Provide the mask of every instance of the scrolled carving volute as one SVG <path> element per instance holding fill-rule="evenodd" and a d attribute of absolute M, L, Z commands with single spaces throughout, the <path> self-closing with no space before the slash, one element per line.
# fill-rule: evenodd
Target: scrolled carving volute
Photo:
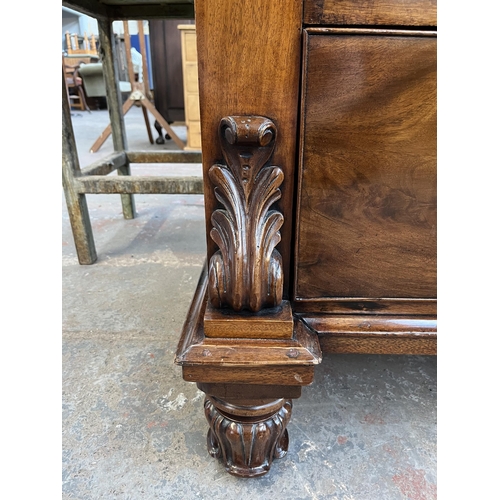
<path fill-rule="evenodd" d="M 277 128 L 270 119 L 258 116 L 232 116 L 221 119 L 219 131 L 223 155 L 226 165 L 214 164 L 209 171 L 209 178 L 215 186 L 215 196 L 224 207 L 213 212 L 211 219 L 213 226 L 210 235 L 220 249 L 210 259 L 209 274 L 209 295 L 212 306 L 219 308 L 228 306 L 237 311 L 248 309 L 255 312 L 267 307 L 275 307 L 282 302 L 283 284 L 282 257 L 275 248 L 281 238 L 279 230 L 283 223 L 283 215 L 270 207 L 281 197 L 280 187 L 284 178 L 282 170 L 276 166 L 266 166 L 273 152 L 277 135 Z"/>

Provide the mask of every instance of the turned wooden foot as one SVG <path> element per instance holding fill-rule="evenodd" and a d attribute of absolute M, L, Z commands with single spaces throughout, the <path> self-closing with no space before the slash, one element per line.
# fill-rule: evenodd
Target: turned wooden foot
<path fill-rule="evenodd" d="M 214 457 L 222 460 L 227 471 L 234 475 L 242 477 L 256 477 L 267 473 L 270 469 L 273 459 L 284 457 L 288 449 L 288 432 L 286 427 L 291 417 L 292 404 L 291 400 L 282 398 L 277 400 L 261 401 L 256 405 L 231 403 L 223 401 L 213 396 L 207 396 L 204 404 L 205 414 L 210 426 L 207 437 L 207 443 L 209 454 Z"/>

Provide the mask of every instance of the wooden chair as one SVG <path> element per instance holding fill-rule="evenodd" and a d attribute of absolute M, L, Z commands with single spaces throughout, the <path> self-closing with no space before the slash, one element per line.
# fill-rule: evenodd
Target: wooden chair
<path fill-rule="evenodd" d="M 87 97 L 102 98 L 106 98 L 106 86 L 104 76 L 104 71 L 102 62 L 95 62 L 97 63 L 84 64 L 80 65 L 77 75 L 81 77 L 84 90 Z M 130 93 L 132 89 L 130 82 L 126 81 L 119 81 L 119 88 L 121 93 L 124 94 Z"/>
<path fill-rule="evenodd" d="M 67 59 L 63 56 L 62 62 L 65 82 L 66 82 L 66 87 L 68 99 L 71 108 L 75 108 L 83 111 L 84 110 L 91 112 L 86 101 L 84 90 L 82 86 L 82 80 L 78 73 L 78 71 L 81 62 L 71 64 L 67 62 Z"/>
<path fill-rule="evenodd" d="M 70 35 L 68 31 L 65 33 L 66 39 L 66 51 L 68 55 L 92 55 L 98 57 L 97 45 L 96 42 L 95 37 L 92 33 L 90 40 L 90 42 L 88 38 L 86 33 L 84 33 L 83 42 L 83 47 L 80 47 L 80 45 L 77 34 Z"/>

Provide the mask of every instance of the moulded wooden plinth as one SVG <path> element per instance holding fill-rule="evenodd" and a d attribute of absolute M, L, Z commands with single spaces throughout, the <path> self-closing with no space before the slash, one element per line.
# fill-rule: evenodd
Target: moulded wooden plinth
<path fill-rule="evenodd" d="M 205 312 L 207 305 L 207 267 L 205 266 L 186 320 L 178 347 L 175 363 L 183 367 L 183 376 L 186 381 L 209 383 L 244 384 L 262 385 L 303 386 L 312 383 L 314 374 L 314 367 L 321 362 L 322 356 L 317 335 L 301 321 L 295 321 L 291 338 L 213 338 L 205 336 L 204 325 Z"/>
<path fill-rule="evenodd" d="M 217 338 L 254 338 L 265 339 L 269 338 L 278 339 L 290 339 L 293 335 L 293 321 L 292 310 L 289 301 L 282 301 L 281 305 L 277 307 L 268 309 L 264 309 L 256 313 L 244 311 L 236 312 L 230 309 L 216 309 L 208 302 L 206 308 L 204 318 L 204 333 L 206 337 Z"/>
<path fill-rule="evenodd" d="M 437 355 L 437 321 L 436 316 L 426 315 L 415 316 L 381 315 L 344 315 L 322 314 L 303 314 L 300 319 L 311 329 L 316 332 L 323 352 L 342 354 L 390 354 Z"/>

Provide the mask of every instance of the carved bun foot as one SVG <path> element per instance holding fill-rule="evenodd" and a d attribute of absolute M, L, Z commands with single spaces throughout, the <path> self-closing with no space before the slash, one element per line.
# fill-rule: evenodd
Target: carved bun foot
<path fill-rule="evenodd" d="M 210 426 L 207 438 L 208 453 L 213 457 L 222 459 L 228 472 L 234 475 L 242 477 L 255 477 L 263 475 L 269 471 L 274 458 L 281 458 L 285 456 L 288 449 L 289 438 L 286 427 L 291 417 L 292 401 L 285 399 L 281 399 L 263 402 L 254 406 L 227 403 L 213 396 L 207 396 L 204 404 L 206 417 Z"/>

